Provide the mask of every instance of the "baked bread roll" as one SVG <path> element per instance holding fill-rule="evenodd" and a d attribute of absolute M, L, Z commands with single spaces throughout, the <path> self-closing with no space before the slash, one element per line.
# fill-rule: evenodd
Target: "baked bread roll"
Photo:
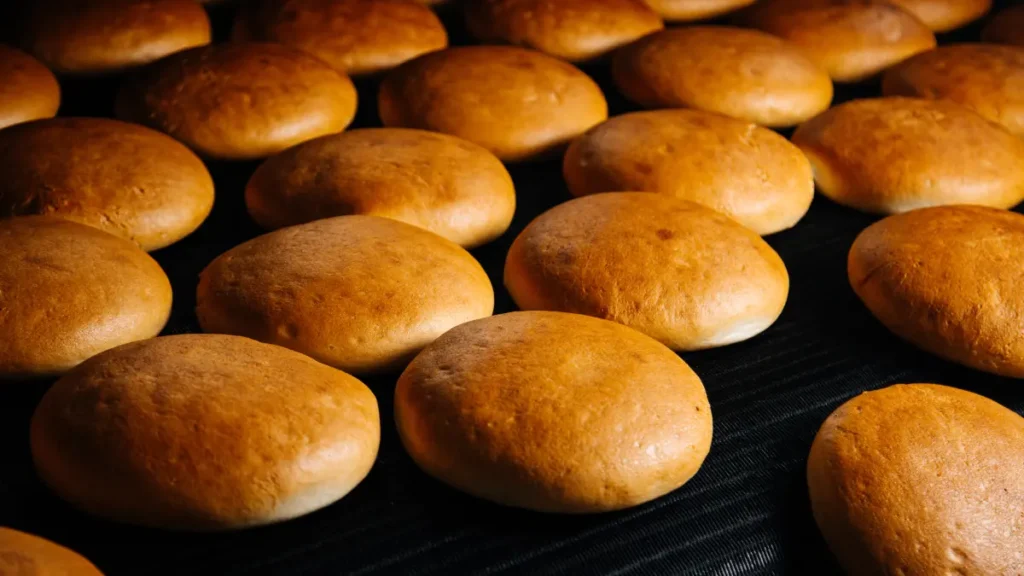
<path fill-rule="evenodd" d="M 327 506 L 349 493 L 370 471 L 378 450 L 381 428 L 374 394 L 358 380 L 295 352 L 235 336 L 190 334 L 158 338 L 122 346 L 94 357 L 58 381 L 44 396 L 31 421 L 32 456 L 41 479 L 61 497 L 88 514 L 120 522 L 176 530 L 220 530 L 244 528 L 290 519 Z"/>
<path fill-rule="evenodd" d="M 8 528 L 0 527 L 0 574 L 15 576 L 63 576 L 102 576 L 101 572 L 90 562 L 75 552 L 45 539 Z"/>
<path fill-rule="evenodd" d="M 33 120 L 54 117 L 60 105 L 61 93 L 59 85 L 53 74 L 42 63 L 23 52 L 0 44 L 0 129 L 16 124 Z"/>
<path fill-rule="evenodd" d="M 1015 574 L 1024 572 L 1024 524 L 1019 513 L 1024 505 L 1024 440 L 1024 420 L 1014 412 L 982 396 L 953 388 L 931 384 L 896 385 L 859 395 L 842 405 L 824 422 L 813 443 L 806 465 L 812 512 L 828 544 L 848 574 Z"/>
<path fill-rule="evenodd" d="M 425 472 L 458 489 L 501 504 L 546 512 L 588 513 L 622 509 L 652 500 L 682 486 L 697 472 L 709 450 L 712 433 L 711 413 L 702 383 L 684 361 L 656 341 L 621 325 L 585 316 L 551 312 L 515 312 L 464 324 L 450 331 L 420 353 L 399 379 L 395 394 L 395 417 L 400 437 L 410 456 Z"/>

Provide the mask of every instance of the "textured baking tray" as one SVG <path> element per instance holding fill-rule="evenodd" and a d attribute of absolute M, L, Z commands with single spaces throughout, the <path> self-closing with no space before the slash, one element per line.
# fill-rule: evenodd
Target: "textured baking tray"
<path fill-rule="evenodd" d="M 366 379 L 380 401 L 383 423 L 380 456 L 368 478 L 341 502 L 296 521 L 241 532 L 218 534 L 181 534 L 116 525 L 88 518 L 55 499 L 34 477 L 28 447 L 28 421 L 48 382 L 0 385 L 0 524 L 42 535 L 82 552 L 110 576 L 177 574 L 257 575 L 284 574 L 690 574 L 725 576 L 748 574 L 833 574 L 839 572 L 814 525 L 807 500 L 804 466 L 813 434 L 830 411 L 856 393 L 898 382 L 937 382 L 976 391 L 1024 414 L 1024 385 L 1016 381 L 983 375 L 927 356 L 890 335 L 863 309 L 846 282 L 846 253 L 856 234 L 874 219 L 818 198 L 796 228 L 767 238 L 787 264 L 792 284 L 787 308 L 774 326 L 749 342 L 682 356 L 702 378 L 711 401 L 715 431 L 710 456 L 692 482 L 653 503 L 626 511 L 593 516 L 553 516 L 503 508 L 461 494 L 423 475 L 403 452 L 391 420 L 394 375 Z M 256 163 L 211 164 L 217 187 L 216 207 L 208 221 L 190 238 L 154 254 L 171 278 L 175 292 L 173 313 L 165 333 L 195 332 L 194 291 L 199 271 L 218 254 L 260 233 L 246 214 L 241 192 Z M 515 309 L 502 284 L 503 257 L 515 236 L 540 212 L 568 199 L 558 160 L 510 167 L 518 193 L 518 210 L 511 229 L 498 241 L 473 251 L 487 270 L 496 289 L 496 314 Z M 66 82 L 64 115 L 109 115 L 116 78 Z M 360 83 L 361 107 L 355 127 L 376 126 L 374 81 Z M 605 89 L 613 115 L 631 110 L 611 86 L 604 66 L 587 68 Z M 877 87 L 837 88 L 837 101 L 877 94 Z M 942 43 L 977 40 L 979 25 L 939 39 Z M 214 14 L 219 36 L 224 39 L 231 7 L 217 7 Z M 466 43 L 457 16 L 444 15 L 454 43 Z"/>

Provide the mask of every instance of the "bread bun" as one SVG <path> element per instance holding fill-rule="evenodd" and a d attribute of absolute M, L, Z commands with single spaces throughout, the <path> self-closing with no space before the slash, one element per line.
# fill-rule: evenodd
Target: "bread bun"
<path fill-rule="evenodd" d="M 974 393 L 932 384 L 895 385 L 855 397 L 838 408 L 823 424 L 812 445 L 807 467 L 811 506 L 818 526 L 848 574 L 1024 574 L 1024 525 L 1019 514 L 1024 504 L 1024 440 L 1024 420 L 1009 409 Z"/>
<path fill-rule="evenodd" d="M 569 201 L 540 215 L 514 240 L 505 264 L 505 284 L 519 308 L 574 312 L 615 321 L 635 329 L 676 350 L 694 350 L 721 346 L 745 340 L 767 329 L 781 313 L 788 296 L 789 278 L 782 260 L 761 238 L 723 215 L 693 203 L 666 195 L 646 193 L 603 193 Z"/>
<path fill-rule="evenodd" d="M 197 316 L 204 331 L 242 335 L 297 350 L 333 366 L 356 374 L 402 368 L 417 352 L 447 330 L 466 321 L 488 316 L 493 312 L 494 293 L 487 275 L 473 257 L 459 246 L 432 233 L 398 221 L 371 216 L 344 216 L 281 229 L 243 244 L 218 257 L 201 274 L 197 294 Z"/>
<path fill-rule="evenodd" d="M 751 22 L 754 26 L 782 38 L 803 49 L 806 55 L 824 67 L 835 82 L 858 82 L 872 78 L 884 70 L 916 54 L 932 49 L 936 46 L 936 38 L 929 28 L 908 12 L 891 4 L 867 4 L 853 3 L 812 7 L 793 10 L 781 10 L 777 13 L 758 14 Z"/>
<path fill-rule="evenodd" d="M 375 395 L 357 379 L 291 351 L 235 336 L 190 334 L 158 338 L 126 345 L 94 357 L 58 381 L 44 396 L 31 421 L 31 451 L 39 476 L 62 498 L 89 514 L 124 523 L 179 530 L 220 530 L 250 527 L 294 518 L 331 504 L 351 491 L 369 472 L 378 450 L 381 429 Z"/>
<path fill-rule="evenodd" d="M 41 63 L 27 54 L 0 44 L 0 129 L 16 124 L 33 120 L 53 117 L 57 112 L 60 104 L 61 94 L 59 85 L 53 74 Z"/>
<path fill-rule="evenodd" d="M 166 324 L 171 308 L 171 286 L 161 267 L 148 255 L 130 242 L 85 225 L 41 215 L 0 220 L 0 337 L 0 379 L 39 378 L 62 374 L 93 355 L 125 343 L 156 336 Z"/>
<path fill-rule="evenodd" d="M 245 160 L 265 157 L 312 138 L 341 131 L 353 120 L 357 102 L 356 93 L 351 81 L 314 57 L 285 46 L 263 43 L 234 43 L 194 49 L 164 59 L 124 85 L 118 97 L 117 110 L 119 118 L 144 124 L 168 133 L 205 157 L 224 160 Z"/>
<path fill-rule="evenodd" d="M 269 159 L 254 173 L 246 189 L 246 202 L 250 214 L 261 226 L 272 229 L 304 223 L 327 217 L 360 214 L 388 217 L 424 228 L 465 247 L 472 247 L 489 242 L 504 233 L 511 222 L 516 202 L 513 183 L 507 171 L 498 159 L 481 147 L 453 136 L 418 130 L 394 128 L 369 128 L 319 138 L 283 152 Z"/>
<path fill-rule="evenodd" d="M 986 118 L 1002 125 L 1017 136 L 1024 136 L 1024 47 L 1004 46 L 992 44 L 960 44 L 941 47 L 918 55 L 889 70 L 884 76 L 882 86 L 884 94 L 949 100 L 970 108 Z"/>
<path fill-rule="evenodd" d="M 751 4 L 756 0 L 645 0 L 645 2 L 661 15 L 668 22 L 689 22 L 710 19 L 739 9 Z"/>
<path fill-rule="evenodd" d="M 813 167 L 818 190 L 834 201 L 866 212 L 889 214 L 930 206 L 953 204 L 973 204 L 1004 208 L 1012 207 L 1024 199 L 1024 141 L 972 111 L 949 101 L 896 97 L 850 101 L 833 108 L 799 127 L 791 139 L 807 156 Z"/>
<path fill-rule="evenodd" d="M 239 10 L 235 36 L 251 40 L 281 43 L 314 55 L 344 74 L 355 76 L 385 71 L 422 54 L 445 48 L 449 42 L 444 26 L 432 10 L 422 3 L 411 0 L 263 0 L 248 10 Z"/>
<path fill-rule="evenodd" d="M 618 51 L 613 61 L 613 77 L 620 91 L 631 100 L 647 108 L 693 108 L 718 113 L 771 127 L 783 127 L 795 125 L 827 109 L 832 99 L 833 89 L 829 75 L 798 48 L 778 38 L 758 31 L 722 26 L 696 26 L 667 30 L 650 35 Z"/>
<path fill-rule="evenodd" d="M 536 51 L 506 46 L 476 46 L 453 48 L 423 56 L 405 64 L 390 73 L 382 83 L 379 94 L 379 112 L 385 126 L 417 128 L 451 134 L 483 146 L 504 161 L 517 161 L 559 152 L 571 139 L 607 118 L 607 104 L 599 87 L 586 74 L 569 64 Z"/>
<path fill-rule="evenodd" d="M 395 392 L 395 418 L 401 440 L 414 461 L 429 474 L 461 490 L 501 504 L 547 512 L 587 513 L 621 509 L 650 501 L 682 486 L 697 472 L 710 448 L 712 432 L 711 413 L 702 383 L 684 361 L 656 341 L 621 325 L 584 316 L 551 312 L 515 312 L 464 324 L 451 330 L 417 356 L 400 378 Z"/>
<path fill-rule="evenodd" d="M 156 250 L 180 240 L 195 230 L 209 214 L 214 202 L 214 184 L 203 163 L 188 148 L 164 134 L 136 125 L 102 118 L 57 118 L 23 124 L 0 132 L 0 202 L 0 216 L 43 214 L 57 216 L 93 226 L 136 243 L 145 250 Z"/>
<path fill-rule="evenodd" d="M 982 40 L 986 42 L 1024 46 L 1024 5 L 1008 7 L 996 14 L 983 29 L 981 33 Z"/>
<path fill-rule="evenodd" d="M 570 192 L 576 196 L 613 191 L 642 191 L 657 192 L 696 202 L 728 215 L 759 234 L 769 234 L 792 227 L 807 211 L 813 198 L 814 188 L 810 164 L 798 149 L 777 133 L 750 123 L 704 112 L 688 110 L 660 110 L 623 114 L 595 127 L 574 141 L 564 157 L 563 171 Z"/>
<path fill-rule="evenodd" d="M 467 28 L 476 38 L 486 42 L 501 42 L 525 46 L 573 62 L 589 61 L 605 56 L 616 48 L 662 28 L 662 18 L 641 0 L 479 0 L 465 3 Z"/>
<path fill-rule="evenodd" d="M 0 527 L 0 574 L 12 576 L 102 576 L 101 572 L 90 562 L 75 552 L 45 539 L 4 527 Z"/>
<path fill-rule="evenodd" d="M 981 17 L 991 8 L 992 0 L 762 0 L 743 12 L 739 19 L 748 23 L 755 24 L 777 16 L 802 10 L 841 6 L 874 4 L 879 5 L 888 4 L 900 8 L 913 16 L 930 29 L 936 32 L 945 32 L 965 25 Z"/>
<path fill-rule="evenodd" d="M 211 27 L 206 12 L 200 4 L 191 0 L 32 0 L 21 31 L 24 48 L 57 73 L 80 75 L 111 74 L 150 63 L 182 50 L 209 44 L 211 40 Z"/>
<path fill-rule="evenodd" d="M 1018 288 L 1024 284 L 1024 270 L 1017 264 L 1024 256 L 1024 216 L 1012 212 L 972 206 L 949 206 L 923 209 L 889 217 L 869 227 L 858 236 L 849 253 L 848 272 L 851 286 L 873 315 L 895 334 L 929 352 L 976 369 L 1016 378 L 1024 378 L 1024 333 L 1020 329 L 1020 318 L 1024 316 L 1024 294 Z"/>

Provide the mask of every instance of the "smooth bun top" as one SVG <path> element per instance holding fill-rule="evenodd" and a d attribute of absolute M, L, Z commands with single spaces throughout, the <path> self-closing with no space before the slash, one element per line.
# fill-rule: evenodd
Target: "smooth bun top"
<path fill-rule="evenodd" d="M 59 118 L 23 124 L 0 132 L 0 202 L 0 216 L 43 214 L 58 216 L 93 226 L 136 243 L 145 250 L 154 250 L 173 243 L 195 230 L 210 212 L 214 199 L 213 182 L 203 163 L 186 147 L 168 136 L 141 126 L 102 118 Z"/>
<path fill-rule="evenodd" d="M 1008 7 L 996 14 L 983 29 L 981 35 L 982 39 L 987 42 L 1024 46 L 1024 5 Z"/>
<path fill-rule="evenodd" d="M 944 204 L 976 204 L 1004 208 L 1012 207 L 1024 199 L 1024 141 L 966 108 L 949 101 L 896 97 L 850 101 L 829 110 L 799 127 L 791 139 L 810 159 L 820 191 L 837 202 L 868 212 L 891 213 Z"/>
<path fill-rule="evenodd" d="M 169 529 L 208 530 L 241 528 L 289 519 L 329 504 L 346 494 L 368 474 L 378 452 L 380 429 L 377 402 L 372 392 L 357 379 L 292 351 L 233 336 L 192 334 L 158 338 L 126 345 L 94 357 L 56 383 L 43 397 L 31 422 L 32 456 L 42 479 L 62 497 L 87 513 L 121 522 Z"/>
<path fill-rule="evenodd" d="M 101 572 L 86 559 L 69 549 L 42 538 L 0 526 L 0 574 L 8 576 L 102 576 Z"/>
<path fill-rule="evenodd" d="M 69 74 L 100 74 L 113 73 L 150 63 L 166 56 L 186 49 L 209 44 L 211 39 L 210 23 L 203 6 L 192 0 L 34 0 L 22 33 L 24 47 L 54 71 Z"/>
<path fill-rule="evenodd" d="M 197 314 L 204 331 L 239 334 L 298 350 L 326 363 L 357 374 L 403 367 L 414 354 L 453 326 L 492 314 L 495 296 L 488 277 L 477 261 L 461 247 L 428 231 L 390 219 L 368 216 L 343 216 L 282 229 L 256 238 L 225 253 L 212 262 L 199 277 Z"/>
<path fill-rule="evenodd" d="M 588 61 L 605 55 L 618 47 L 664 27 L 661 17 L 641 0 L 481 0 L 466 3 L 466 21 L 470 32 L 480 40 L 504 42 L 526 46 L 572 62 Z"/>
<path fill-rule="evenodd" d="M 801 10 L 849 5 L 889 4 L 898 7 L 915 17 L 933 31 L 944 32 L 964 25 L 984 15 L 991 8 L 992 0 L 762 0 L 746 10 L 741 16 L 744 21 L 755 24 L 772 18 Z"/>
<path fill-rule="evenodd" d="M 85 225 L 41 215 L 0 220 L 0 311 L 0 342 L 6 343 L 0 350 L 0 378 L 22 378 L 58 375 L 100 352 L 127 342 L 156 336 L 166 323 L 171 308 L 171 286 L 162 269 L 151 257 L 130 242 Z"/>
<path fill-rule="evenodd" d="M 549 210 L 533 221 L 513 243 L 505 265 L 505 283 L 519 308 L 559 310 L 604 318 L 630 326 L 677 350 L 693 350 L 725 345 L 752 337 L 770 326 L 780 314 L 788 296 L 789 278 L 782 260 L 759 236 L 725 216 L 700 205 L 666 195 L 646 193 L 603 193 L 572 200 Z"/>
<path fill-rule="evenodd" d="M 968 107 L 989 119 L 1002 125 L 1018 136 L 1024 136 L 1024 47 L 1006 46 L 991 44 L 960 44 L 941 47 L 918 55 L 891 69 L 885 74 L 882 85 L 884 94 L 946 99 Z"/>
<path fill-rule="evenodd" d="M 1024 216 L 1008 211 L 969 206 L 948 206 L 917 210 L 886 218 L 865 229 L 857 238 L 849 253 L 848 270 L 851 286 L 876 317 L 896 334 L 933 353 L 978 369 L 1024 379 L 1024 333 L 1020 329 L 1020 318 L 1024 317 L 1024 271 L 1019 264 L 1024 258 Z"/>
<path fill-rule="evenodd" d="M 813 443 L 808 461 L 808 478 L 812 510 L 826 539 L 848 574 L 1016 574 L 1024 572 L 1024 520 L 1020 517 L 1024 501 L 1024 419 L 994 401 L 970 392 L 932 384 L 897 385 L 859 395 L 842 405 L 824 422 Z"/>
<path fill-rule="evenodd" d="M 314 55 L 344 74 L 363 75 L 385 71 L 422 54 L 445 48 L 449 42 L 444 26 L 432 10 L 423 4 L 410 0 L 264 0 L 253 9 L 239 11 L 239 17 L 246 20 L 236 24 L 249 39 L 281 43 Z"/>
<path fill-rule="evenodd" d="M 353 119 L 356 107 L 356 93 L 351 81 L 316 58 L 294 49 L 270 43 L 233 43 L 200 48 L 173 55 L 154 65 L 125 85 L 118 97 L 117 108 L 119 117 L 159 129 L 182 141 L 203 156 L 220 159 L 248 159 L 265 157 L 306 140 L 343 130 Z"/>
<path fill-rule="evenodd" d="M 785 39 L 800 47 L 811 58 L 828 71 L 833 80 L 840 82 L 856 82 L 868 79 L 889 67 L 915 54 L 934 48 L 936 44 L 935 36 L 922 22 L 901 8 L 887 4 L 861 4 L 857 3 L 821 6 L 777 13 L 754 21 L 755 26 Z"/>
<path fill-rule="evenodd" d="M 619 509 L 640 504 L 678 488 L 695 474 L 709 451 L 712 432 L 711 413 L 702 383 L 685 362 L 658 342 L 621 325 L 585 316 L 552 312 L 515 312 L 461 325 L 445 334 L 416 358 L 400 378 L 395 393 L 395 416 L 401 440 L 414 460 L 430 474 L 466 492 L 507 505 L 549 512 L 585 513 Z"/>
<path fill-rule="evenodd" d="M 54 117 L 59 107 L 61 95 L 59 84 L 53 74 L 41 63 L 27 54 L 0 44 L 0 129 L 19 123 L 37 119 Z"/>
<path fill-rule="evenodd" d="M 650 35 L 617 52 L 613 64 L 613 73 L 617 86 L 629 98 L 647 108 L 684 107 L 711 111 L 769 126 L 792 126 L 828 108 L 833 92 L 832 83 L 827 73 L 795 46 L 763 32 L 724 26 L 696 26 L 667 30 Z"/>
<path fill-rule="evenodd" d="M 458 138 L 440 133 L 398 128 L 370 128 L 323 137 L 288 150 L 268 160 L 254 173 L 246 189 L 246 203 L 253 218 L 264 227 L 275 228 L 303 223 L 325 217 L 360 214 L 388 217 L 424 228 L 461 245 L 471 247 L 491 241 L 503 233 L 511 222 L 516 203 L 513 181 L 502 163 L 484 148 Z"/>
<path fill-rule="evenodd" d="M 688 22 L 713 18 L 752 4 L 756 0 L 645 0 L 654 10 L 661 14 L 666 21 L 675 22 Z"/>
<path fill-rule="evenodd" d="M 760 234 L 768 234 L 792 227 L 807 211 L 813 198 L 814 188 L 810 165 L 798 149 L 777 133 L 750 123 L 704 112 L 680 109 L 639 112 L 620 115 L 594 128 L 573 142 L 564 158 L 563 170 L 570 192 L 577 196 L 600 192 L 623 191 L 644 191 L 664 193 L 705 205 L 730 216 Z"/>
<path fill-rule="evenodd" d="M 570 64 L 538 52 L 517 47 L 495 46 L 455 47 L 423 56 L 405 64 L 390 73 L 382 84 L 379 97 L 380 116 L 385 125 L 426 129 L 452 134 L 483 146 L 503 160 L 512 161 L 535 157 L 559 149 L 574 137 L 607 118 L 607 104 L 599 87 L 584 73 Z"/>

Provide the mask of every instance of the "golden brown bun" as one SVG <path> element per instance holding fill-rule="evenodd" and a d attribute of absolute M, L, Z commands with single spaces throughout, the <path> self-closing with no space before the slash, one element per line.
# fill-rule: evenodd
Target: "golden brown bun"
<path fill-rule="evenodd" d="M 0 44 L 0 129 L 16 124 L 32 120 L 52 117 L 56 114 L 60 104 L 61 94 L 59 85 L 53 74 L 41 63 L 27 54 Z"/>
<path fill-rule="evenodd" d="M 188 148 L 169 137 L 141 126 L 100 118 L 58 118 L 22 124 L 0 132 L 0 213 L 1 217 L 40 214 L 58 216 L 96 227 L 134 242 L 147 251 L 165 247 L 194 232 L 210 212 L 214 199 L 214 184 L 204 165 Z"/>
<path fill-rule="evenodd" d="M 783 137 L 770 130 L 745 122 L 710 113 L 688 110 L 660 110 L 623 114 L 597 126 L 573 142 L 564 158 L 563 173 L 571 193 L 578 196 L 602 192 L 631 191 L 659 192 L 699 203 L 726 214 L 760 234 L 768 234 L 792 227 L 807 211 L 813 198 L 814 187 L 810 164 L 800 151 Z"/>
<path fill-rule="evenodd" d="M 477 0 L 466 4 L 466 23 L 471 34 L 486 42 L 505 42 L 539 50 L 553 56 L 574 62 L 594 60 L 607 54 L 616 48 L 662 28 L 662 18 L 641 0 Z"/>
<path fill-rule="evenodd" d="M 644 0 L 668 22 L 687 22 L 708 19 L 725 14 L 752 4 L 756 0 Z"/>
<path fill-rule="evenodd" d="M 43 377 L 62 374 L 93 355 L 122 344 L 155 336 L 162 330 L 169 316 L 172 296 L 170 283 L 160 266 L 148 255 L 130 242 L 85 225 L 53 217 L 28 216 L 0 220 L 0 324 L 0 379 Z"/>
<path fill-rule="evenodd" d="M 760 22 L 786 14 L 806 9 L 850 5 L 889 4 L 902 9 L 915 17 L 930 29 L 936 32 L 943 32 L 958 28 L 981 17 L 991 9 L 992 0 L 761 0 L 739 15 L 741 20 L 756 26 Z"/>
<path fill-rule="evenodd" d="M 932 49 L 936 44 L 935 36 L 921 21 L 899 7 L 886 4 L 841 4 L 797 9 L 792 11 L 784 10 L 762 17 L 753 18 L 752 25 L 787 40 L 804 50 L 807 56 L 819 63 L 836 82 L 856 82 L 868 79 L 915 54 Z"/>
<path fill-rule="evenodd" d="M 990 120 L 999 123 L 1018 136 L 1024 136 L 1024 47 L 1004 46 L 989 44 L 962 44 L 941 47 L 918 55 L 891 69 L 883 76 L 883 94 L 946 99 L 968 107 Z"/>
<path fill-rule="evenodd" d="M 342 216 L 278 230 L 238 246 L 214 260 L 201 274 L 197 295 L 197 316 L 204 331 L 239 334 L 294 349 L 354 374 L 402 368 L 414 354 L 453 326 L 493 313 L 494 293 L 487 275 L 473 257 L 461 247 L 430 232 L 394 220 L 372 216 Z"/>
<path fill-rule="evenodd" d="M 811 505 L 818 526 L 848 574 L 963 575 L 1007 575 L 1024 573 L 1024 523 L 1020 517 L 1024 501 L 1024 420 L 1009 409 L 974 393 L 934 384 L 896 385 L 855 397 L 841 406 L 825 421 L 812 444 L 807 469 Z"/>
<path fill-rule="evenodd" d="M 1024 256 L 1024 216 L 1011 212 L 976 206 L 949 206 L 923 209 L 889 217 L 869 227 L 858 236 L 849 253 L 848 272 L 851 286 L 873 315 L 895 334 L 929 352 L 980 370 L 1017 378 L 1024 378 L 1024 334 L 1019 325 L 1024 313 L 1024 270 L 1020 265 Z"/>
<path fill-rule="evenodd" d="M 239 160 L 265 157 L 307 140 L 343 130 L 354 117 L 357 101 L 355 89 L 349 78 L 334 71 L 320 60 L 295 49 L 268 43 L 234 43 L 194 49 L 164 59 L 124 85 L 118 97 L 117 111 L 120 118 L 154 127 L 183 142 L 201 155 L 215 159 Z"/>
<path fill-rule="evenodd" d="M 607 104 L 599 87 L 585 74 L 570 64 L 535 51 L 509 46 L 476 46 L 452 48 L 420 57 L 399 67 L 387 76 L 381 86 L 379 96 L 380 117 L 386 126 L 418 128 L 452 134 L 483 146 L 504 161 L 524 160 L 558 151 L 574 137 L 607 118 Z"/>
<path fill-rule="evenodd" d="M 211 30 L 207 14 L 200 4 L 192 0 L 31 0 L 32 8 L 22 30 L 24 47 L 51 69 L 62 74 L 100 74 L 113 73 L 150 63 L 173 53 L 211 43 Z"/>
<path fill-rule="evenodd" d="M 721 346 L 748 339 L 765 330 L 777 319 L 787 301 L 789 280 L 783 261 L 760 237 L 725 216 L 696 204 L 666 195 L 647 193 L 604 193 L 571 200 L 540 215 L 514 241 L 505 262 L 504 283 L 519 308 L 526 310 L 554 310 L 584 314 L 618 322 L 642 332 L 675 350 L 695 350 Z"/>
<path fill-rule="evenodd" d="M 80 555 L 69 549 L 42 538 L 0 526 L 0 574 L 7 576 L 104 576 L 96 567 Z"/>
<path fill-rule="evenodd" d="M 506 505 L 548 512 L 587 513 L 621 509 L 647 502 L 682 486 L 696 473 L 709 451 L 712 434 L 712 417 L 703 385 L 686 363 L 658 342 L 621 325 L 584 316 L 552 312 L 516 312 L 465 324 L 448 332 L 416 357 L 400 378 L 395 393 L 395 418 L 401 440 L 416 463 L 432 476 L 470 494 Z"/>
<path fill-rule="evenodd" d="M 763 32 L 723 26 L 702 26 L 671 29 L 650 35 L 618 51 L 613 59 L 612 74 L 618 89 L 631 100 L 647 108 L 692 108 L 714 112 L 772 127 L 785 127 L 797 124 L 827 109 L 833 96 L 832 83 L 827 73 L 795 46 Z"/>
<path fill-rule="evenodd" d="M 31 451 L 39 476 L 62 498 L 89 514 L 120 522 L 170 529 L 199 530 L 237 529 L 287 520 L 327 506 L 350 492 L 370 471 L 378 450 L 381 430 L 375 395 L 359 380 L 292 351 L 233 336 L 192 334 L 166 337 L 129 344 L 94 357 L 56 383 L 42 399 L 31 422 Z"/>
<path fill-rule="evenodd" d="M 1024 141 L 966 108 L 948 101 L 896 97 L 852 101 L 833 108 L 799 127 L 791 140 L 804 151 L 813 166 L 818 190 L 838 203 L 869 212 L 891 214 L 923 207 L 950 204 L 975 204 L 1003 208 L 1013 207 L 1024 199 Z"/>
<path fill-rule="evenodd" d="M 505 232 L 511 222 L 516 205 L 515 190 L 510 176 L 499 160 L 482 147 L 449 135 L 417 130 L 394 128 L 371 128 L 323 137 L 285 151 L 269 159 L 255 171 L 246 188 L 246 204 L 253 219 L 263 227 L 272 229 L 304 223 L 327 217 L 360 214 L 386 217 L 424 228 L 465 247 L 474 247 L 493 240 Z"/>
<path fill-rule="evenodd" d="M 236 39 L 246 39 L 281 43 L 314 55 L 345 75 L 364 75 L 385 71 L 422 54 L 445 48 L 448 43 L 445 28 L 432 10 L 425 5 L 412 0 L 263 0 L 255 7 L 239 11 L 234 34 Z"/>
<path fill-rule="evenodd" d="M 981 35 L 982 39 L 987 42 L 1024 46 L 1024 5 L 1007 8 L 996 14 L 983 29 Z"/>

